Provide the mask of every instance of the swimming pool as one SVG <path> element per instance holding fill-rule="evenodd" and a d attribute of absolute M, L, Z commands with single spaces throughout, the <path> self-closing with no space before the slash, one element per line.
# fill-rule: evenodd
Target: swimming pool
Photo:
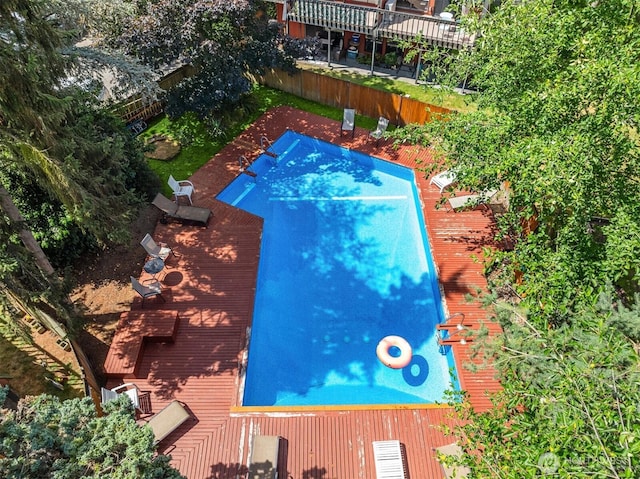
<path fill-rule="evenodd" d="M 242 174 L 218 195 L 218 199 L 265 218 L 243 398 L 243 406 L 266 406 L 433 403 L 444 400 L 444 391 L 458 386 L 450 376 L 454 364 L 449 347 L 442 355 L 435 336 L 435 325 L 443 320 L 439 288 L 431 256 L 412 170 L 287 130 L 270 148 L 278 158 L 263 154 L 249 168 L 256 176 Z M 401 336 L 409 342 L 413 351 L 413 361 L 404 369 L 392 369 L 382 364 L 375 353 L 378 342 L 388 335 Z"/>

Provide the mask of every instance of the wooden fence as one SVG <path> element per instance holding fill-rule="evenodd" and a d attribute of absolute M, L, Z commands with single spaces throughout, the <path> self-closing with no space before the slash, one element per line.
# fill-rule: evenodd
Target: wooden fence
<path fill-rule="evenodd" d="M 287 92 L 306 99 L 338 108 L 354 108 L 358 114 L 374 118 L 383 116 L 399 127 L 412 123 L 422 124 L 431 121 L 432 117 L 452 112 L 445 108 L 421 102 L 399 94 L 385 92 L 346 81 L 329 77 L 310 71 L 302 70 L 292 75 L 280 70 L 271 70 L 256 79 L 264 85 Z M 149 120 L 163 111 L 164 105 L 160 100 L 151 102 L 138 97 L 134 97 L 117 108 L 118 113 L 127 124 L 138 120 Z M 159 87 L 167 90 L 188 76 L 193 74 L 192 67 L 182 67 L 159 80 Z"/>
<path fill-rule="evenodd" d="M 358 114 L 374 118 L 381 116 L 388 118 L 390 122 L 398 126 L 404 126 L 410 123 L 423 124 L 430 121 L 434 117 L 451 112 L 451 110 L 441 107 L 424 103 L 399 94 L 385 92 L 368 87 L 333 78 L 309 71 L 302 70 L 294 74 L 289 74 L 280 70 L 270 70 L 257 80 L 263 84 L 295 95 L 310 100 L 338 108 L 354 108 Z"/>
<path fill-rule="evenodd" d="M 140 120 L 148 120 L 162 113 L 164 109 L 164 102 L 160 100 L 148 100 L 137 95 L 130 98 L 125 102 L 117 106 L 116 111 L 119 116 L 128 124 Z M 194 68 L 190 65 L 184 65 L 161 78 L 158 82 L 159 87 L 165 91 L 176 85 L 185 78 L 193 74 Z"/>

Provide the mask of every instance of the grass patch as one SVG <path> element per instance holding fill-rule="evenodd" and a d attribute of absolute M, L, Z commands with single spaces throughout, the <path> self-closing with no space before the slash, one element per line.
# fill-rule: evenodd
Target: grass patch
<path fill-rule="evenodd" d="M 155 135 L 162 135 L 180 142 L 182 147 L 180 153 L 170 161 L 148 159 L 149 164 L 159 177 L 163 185 L 163 193 L 171 198 L 171 191 L 166 183 L 170 174 L 179 180 L 188 178 L 226 145 L 253 123 L 264 113 L 277 106 L 289 106 L 321 116 L 340 121 L 343 115 L 343 110 L 301 98 L 297 96 L 261 85 L 255 85 L 249 102 L 251 106 L 245 109 L 245 115 L 234 123 L 228 125 L 223 136 L 213 138 L 208 132 L 204 123 L 192 114 L 187 114 L 180 118 L 173 120 L 166 116 L 159 117 L 150 123 L 148 128 L 139 137 L 144 140 Z M 372 130 L 377 126 L 377 119 L 356 115 L 357 126 Z M 394 128 L 390 125 L 389 130 Z"/>
<path fill-rule="evenodd" d="M 63 391 L 58 390 L 49 382 L 44 379 L 47 372 L 41 365 L 36 363 L 36 358 L 25 351 L 17 347 L 6 335 L 10 336 L 5 327 L 1 327 L 0 340 L 0 376 L 6 379 L 13 390 L 22 396 L 27 395 L 38 395 L 44 393 L 57 396 L 63 399 L 67 399 L 80 396 L 81 392 L 72 388 L 70 384 L 66 384 Z"/>

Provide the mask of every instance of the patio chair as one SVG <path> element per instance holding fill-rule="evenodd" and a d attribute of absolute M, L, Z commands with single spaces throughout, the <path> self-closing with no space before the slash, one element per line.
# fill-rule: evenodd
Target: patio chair
<path fill-rule="evenodd" d="M 498 190 L 487 190 L 479 194 L 475 194 L 451 197 L 448 200 L 448 207 L 446 207 L 448 211 L 454 211 L 467 208 L 474 208 L 480 205 L 486 206 L 487 203 L 497 194 Z"/>
<path fill-rule="evenodd" d="M 461 478 L 467 477 L 470 472 L 469 468 L 465 466 L 459 466 L 451 465 L 447 457 L 455 458 L 456 459 L 460 457 L 463 452 L 459 445 L 454 443 L 438 447 L 434 448 L 437 454 L 436 458 L 441 465 L 446 479 Z"/>
<path fill-rule="evenodd" d="M 145 282 L 149 284 L 144 284 L 132 276 L 130 276 L 131 282 L 133 288 L 142 298 L 142 308 L 144 308 L 144 302 L 146 298 L 157 296 L 161 298 L 163 302 L 167 302 L 162 295 L 162 290 L 160 282 L 156 280 L 148 280 Z"/>
<path fill-rule="evenodd" d="M 192 193 L 196 190 L 192 182 L 188 180 L 182 180 L 178 181 L 171 175 L 169 175 L 168 183 L 172 190 L 176 203 L 180 202 L 179 201 L 179 197 L 186 196 L 189 200 L 190 204 L 192 205 Z"/>
<path fill-rule="evenodd" d="M 345 108 L 343 112 L 343 118 L 341 126 L 341 136 L 343 131 L 351 131 L 352 138 L 354 137 L 355 129 L 355 109 L 351 109 Z"/>
<path fill-rule="evenodd" d="M 185 422 L 192 417 L 190 414 L 181 403 L 176 400 L 174 400 L 170 403 L 159 412 L 150 418 L 147 423 L 152 429 L 155 439 L 156 445 L 168 436 Z"/>
<path fill-rule="evenodd" d="M 212 214 L 211 210 L 205 208 L 183 205 L 179 205 L 166 197 L 159 192 L 151 203 L 164 212 L 163 221 L 166 222 L 168 218 L 173 218 L 185 223 L 199 223 L 206 227 L 208 223 L 209 219 Z"/>
<path fill-rule="evenodd" d="M 376 140 L 376 146 L 378 146 L 379 141 L 383 136 L 389 124 L 389 120 L 383 117 L 380 117 L 377 125 L 376 129 L 370 132 L 370 137 L 375 138 Z"/>
<path fill-rule="evenodd" d="M 382 479 L 390 478 L 397 479 L 406 479 L 407 475 L 400 442 L 397 440 L 390 440 L 386 441 L 373 441 L 374 460 L 376 472 L 376 479 Z"/>
<path fill-rule="evenodd" d="M 140 412 L 146 414 L 151 414 L 151 407 L 150 392 L 141 392 L 134 383 L 126 383 L 111 389 L 101 388 L 101 401 L 103 404 L 115 399 L 122 394 L 124 394 L 129 398 L 136 409 Z"/>
<path fill-rule="evenodd" d="M 455 171 L 450 170 L 446 170 L 432 177 L 429 184 L 433 184 L 440 189 L 440 193 L 442 193 L 444 189 L 453 184 L 457 181 L 457 176 Z"/>
<path fill-rule="evenodd" d="M 254 436 L 252 445 L 251 456 L 249 463 L 249 470 L 247 479 L 278 479 L 278 458 L 279 452 L 280 436 Z"/>
<path fill-rule="evenodd" d="M 156 243 L 150 234 L 146 234 L 140 243 L 147 253 L 147 254 L 153 258 L 159 258 L 165 261 L 170 254 L 176 256 L 172 249 L 167 244 L 162 242 Z"/>

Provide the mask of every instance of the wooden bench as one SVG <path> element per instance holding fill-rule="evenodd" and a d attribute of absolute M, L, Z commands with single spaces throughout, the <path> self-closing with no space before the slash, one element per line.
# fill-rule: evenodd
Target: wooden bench
<path fill-rule="evenodd" d="M 105 373 L 110 378 L 124 379 L 137 376 L 144 349 L 145 342 L 174 342 L 176 337 L 179 323 L 179 314 L 174 311 L 130 311 L 121 314 L 118 325 L 104 364 Z"/>

